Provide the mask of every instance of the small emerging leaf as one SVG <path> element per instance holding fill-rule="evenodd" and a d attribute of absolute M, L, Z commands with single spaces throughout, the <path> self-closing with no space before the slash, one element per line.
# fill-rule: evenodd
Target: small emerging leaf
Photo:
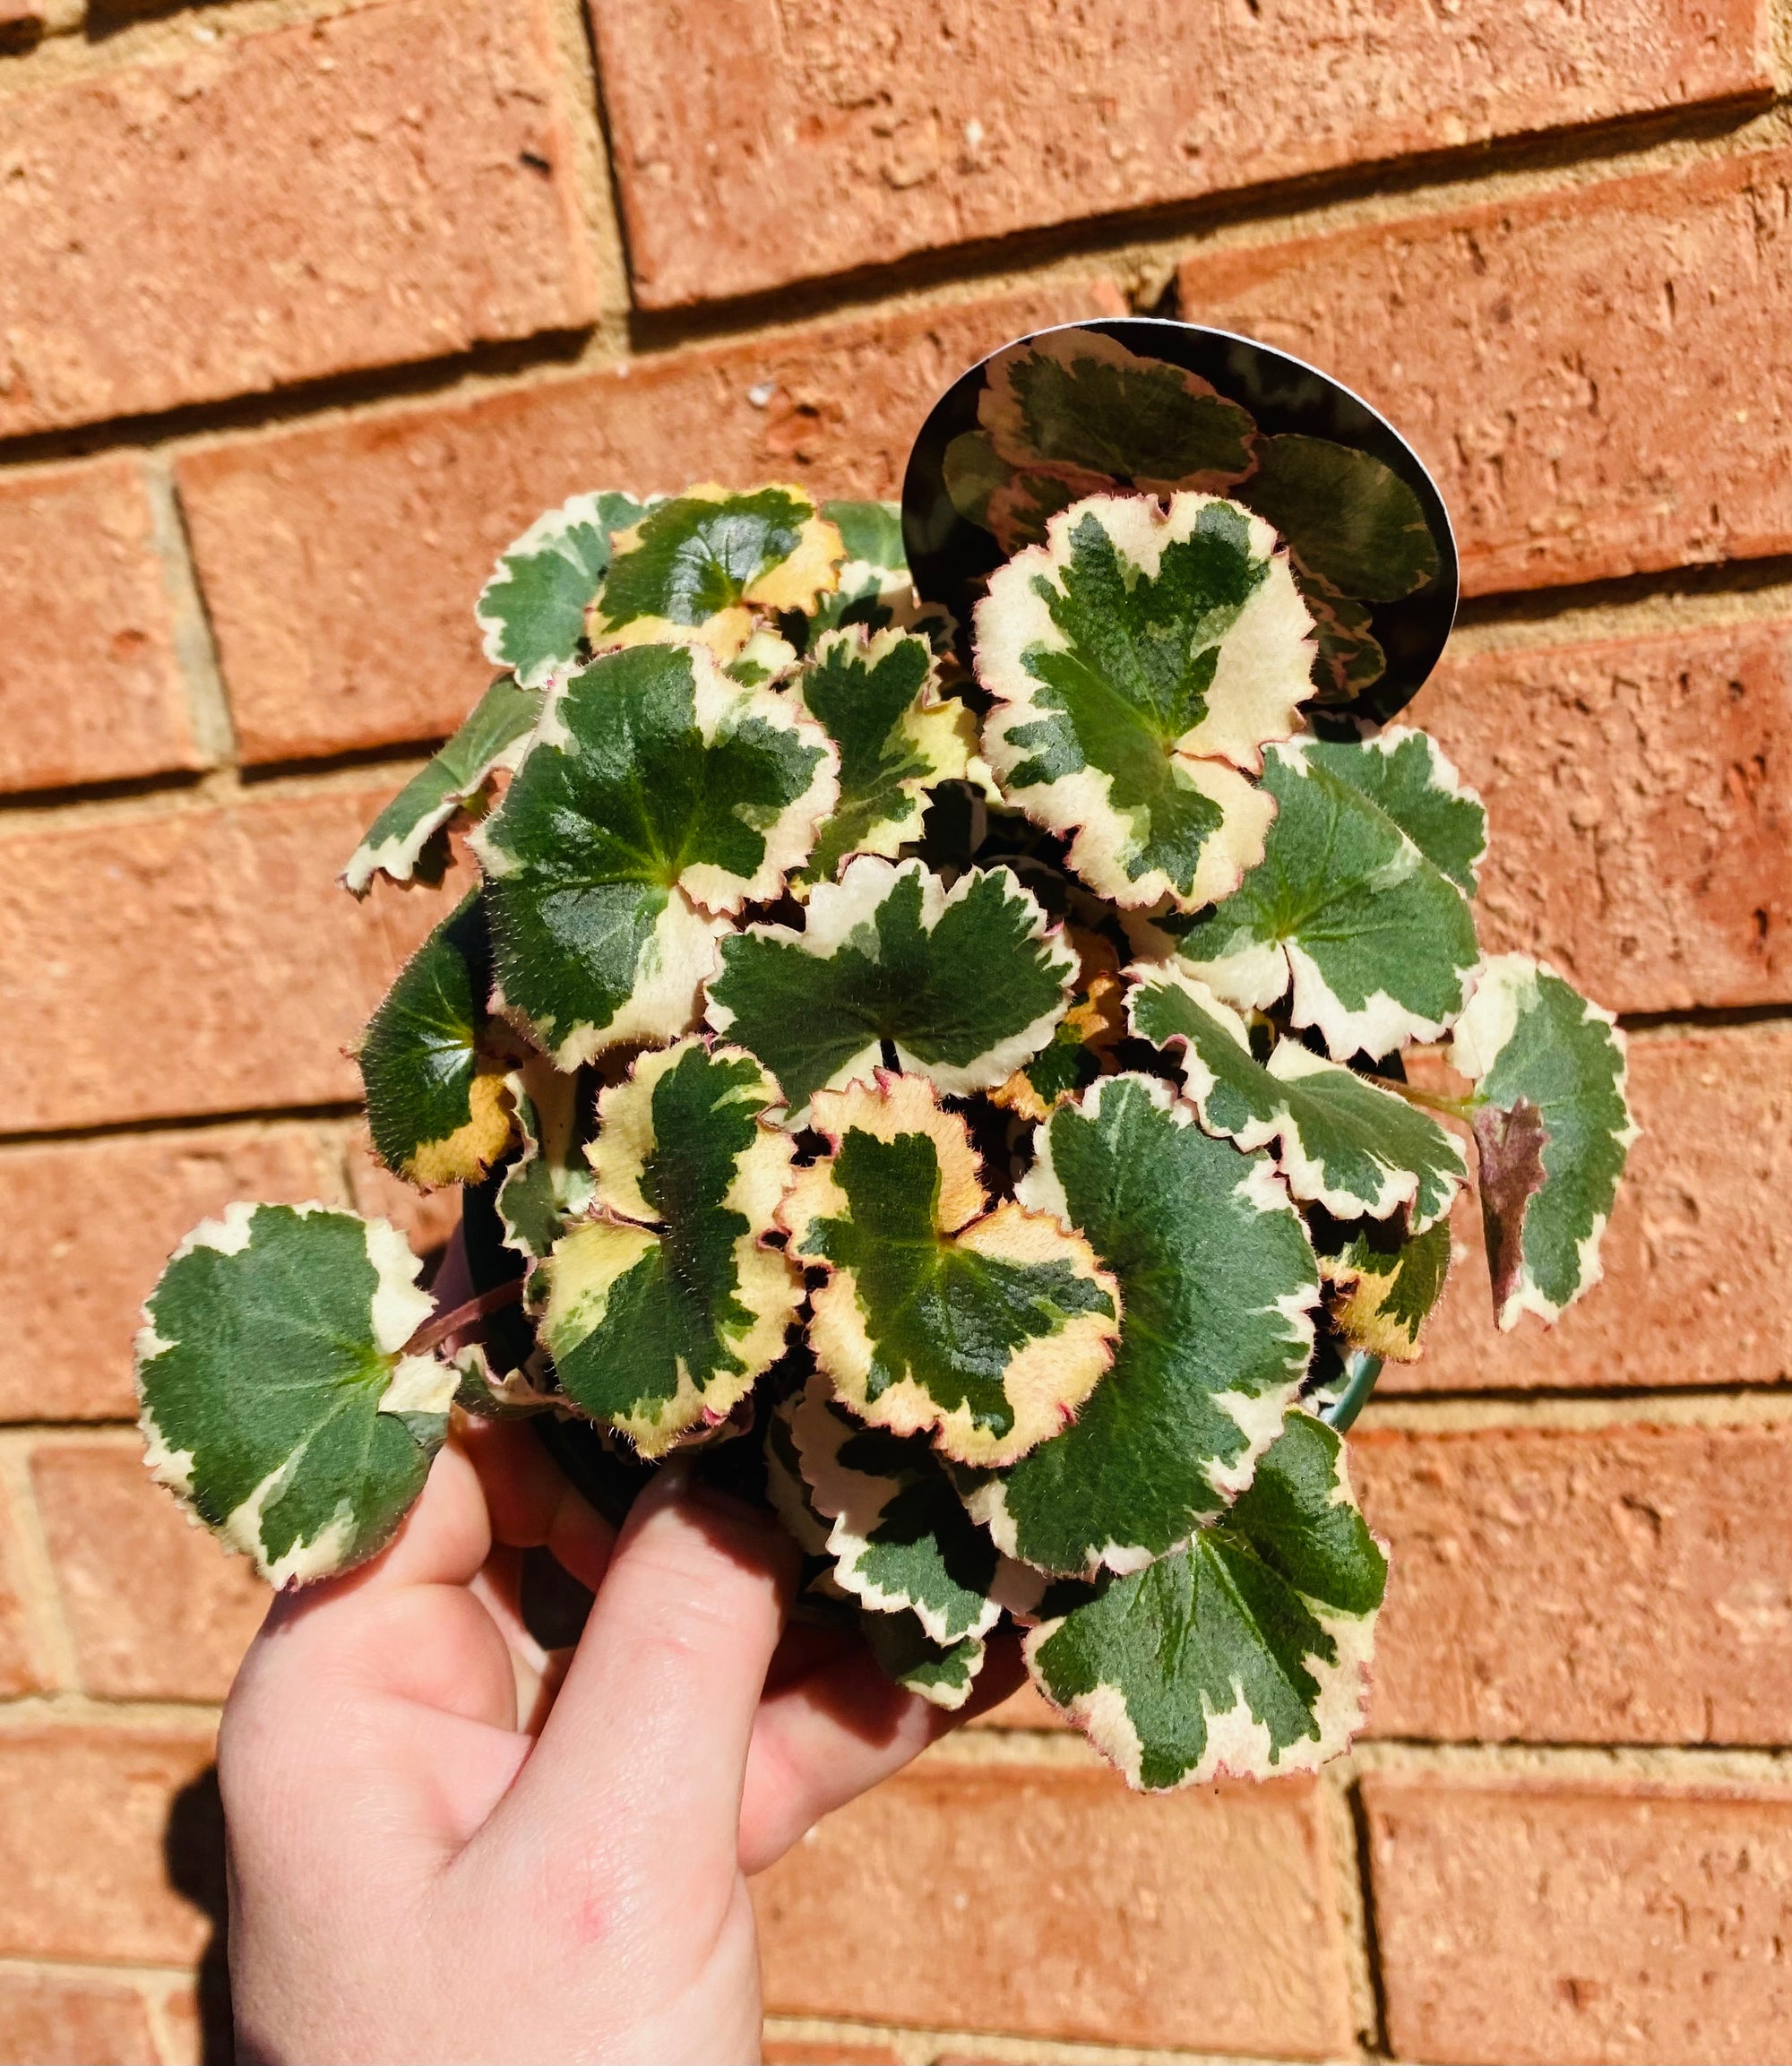
<path fill-rule="evenodd" d="M 629 1079 L 600 1094 L 599 1136 L 590 1151 L 599 1218 L 576 1227 L 557 1243 L 547 1263 L 548 1294 L 540 1331 L 565 1393 L 585 1412 L 629 1436 L 644 1456 L 660 1456 L 692 1429 L 719 1425 L 780 1356 L 801 1297 L 801 1278 L 781 1253 L 764 1244 L 788 1179 L 793 1143 L 767 1121 L 780 1092 L 750 1055 L 694 1037 L 640 1056 Z"/>
<path fill-rule="evenodd" d="M 1400 599 L 1436 580 L 1440 565 L 1437 549 L 1415 493 L 1389 467 L 1365 451 L 1297 433 L 1267 436 L 1259 448 L 1257 469 L 1236 496 L 1274 526 L 1305 569 L 1348 598 L 1383 602 Z"/>
<path fill-rule="evenodd" d="M 925 1079 L 880 1073 L 877 1087 L 816 1093 L 811 1123 L 833 1143 L 831 1158 L 797 1174 L 781 1212 L 795 1256 L 826 1266 L 829 1279 L 814 1294 L 810 1339 L 818 1363 L 854 1412 L 903 1435 L 929 1430 L 944 1455 L 976 1466 L 1007 1463 L 1060 1430 L 1096 1385 L 1110 1360 L 1120 1312 L 1114 1283 L 1086 1241 L 1045 1215 L 1006 1202 L 990 1211 L 964 1121 L 943 1111 Z"/>
<path fill-rule="evenodd" d="M 532 1262 L 543 1262 L 571 1224 L 586 1214 L 594 1199 L 594 1183 L 585 1154 L 585 1132 L 581 1122 L 578 1077 L 558 1072 L 546 1057 L 535 1057 L 506 1078 L 522 1141 L 522 1153 L 504 1175 L 494 1201 L 504 1231 L 504 1244 Z"/>
<path fill-rule="evenodd" d="M 693 1023 L 698 989 L 715 966 L 717 923 L 703 913 L 737 911 L 744 901 L 775 896 L 836 800 L 835 753 L 818 727 L 784 697 L 729 683 L 702 648 L 647 645 L 603 654 L 554 693 L 530 753 L 472 844 L 484 869 L 498 986 L 493 1007 L 516 1016 L 565 1070 L 622 1041 L 674 1037 Z"/>
<path fill-rule="evenodd" d="M 1129 1073 L 1106 1077 L 1038 1129 L 1038 1159 L 1018 1190 L 1019 1201 L 1081 1232 L 1119 1281 L 1123 1326 L 1116 1361 L 1072 1425 L 969 1494 L 969 1504 L 1007 1554 L 1045 1570 L 1073 1576 L 1137 1569 L 1179 1544 L 1249 1480 L 1256 1459 L 1276 1436 L 1310 1359 L 1319 1281 L 1305 1228 L 1266 1160 L 1206 1135 L 1161 1081 Z"/>
<path fill-rule="evenodd" d="M 1402 1237 L 1397 1227 L 1371 1226 L 1361 1230 L 1337 1255 L 1320 1255 L 1321 1274 L 1334 1294 L 1329 1308 L 1333 1327 L 1347 1341 L 1388 1361 L 1412 1362 L 1418 1359 L 1421 1330 L 1442 1292 L 1452 1255 L 1449 1221 L 1441 1220 L 1416 1237 Z"/>
<path fill-rule="evenodd" d="M 367 1026 L 358 1057 L 375 1151 L 387 1168 L 422 1188 L 477 1180 L 510 1142 L 513 1123 L 502 1066 L 480 1049 L 488 1027 L 490 952 L 481 893 L 475 890 L 435 928 L 401 972 Z"/>
<path fill-rule="evenodd" d="M 1064 1011 L 1075 957 L 1009 870 L 967 870 L 949 891 L 921 864 L 862 857 L 849 862 L 839 884 L 818 884 L 810 897 L 804 932 L 759 924 L 721 943 L 722 972 L 708 986 L 710 1021 L 761 1056 L 783 1087 L 798 1125 L 815 1091 L 868 1079 L 889 1041 L 903 1070 L 926 1076 L 949 1095 L 993 1088 L 1045 1044 Z"/>
<path fill-rule="evenodd" d="M 1403 1217 L 1411 1232 L 1421 1232 L 1445 1216 L 1468 1175 L 1466 1157 L 1457 1140 L 1428 1115 L 1338 1063 L 1327 1062 L 1293 1040 L 1279 1041 L 1264 1065 L 1253 1057 L 1244 1020 L 1199 981 L 1176 968 L 1137 968 L 1128 1005 L 1132 1030 L 1159 1047 L 1181 1047 L 1185 1088 L 1207 1131 L 1233 1140 L 1245 1150 L 1273 1146 L 1275 1160 L 1295 1199 L 1318 1204 L 1338 1218 Z"/>
<path fill-rule="evenodd" d="M 398 882 L 439 880 L 447 862 L 446 842 L 439 838 L 457 813 L 475 798 L 489 778 L 500 769 L 513 770 L 522 756 L 539 716 L 544 698 L 538 691 L 521 689 L 507 676 L 494 682 L 457 732 L 378 815 L 343 871 L 342 882 L 358 897 L 365 895 L 377 872 Z"/>
<path fill-rule="evenodd" d="M 437 1357 L 401 1353 L 434 1307 L 414 1281 L 421 1266 L 390 1224 L 323 1207 L 237 1203 L 193 1230 L 175 1252 L 147 1303 L 136 1346 L 137 1382 L 149 1467 L 227 1544 L 250 1556 L 270 1584 L 304 1583 L 360 1563 L 383 1546 L 417 1496 L 444 1434 L 457 1373 Z"/>
<path fill-rule="evenodd" d="M 1076 1098 L 1108 1067 L 1113 1048 L 1126 1030 L 1124 995 L 1116 953 L 1103 935 L 1084 932 L 1072 934 L 1079 953 L 1080 967 L 1075 999 L 1044 1048 L 990 1094 L 995 1105 L 1036 1123 L 1066 1099 Z"/>
<path fill-rule="evenodd" d="M 1188 1545 L 1104 1587 L 1098 1597 L 1031 1631 L 1023 1645 L 1034 1679 L 1048 1698 L 1069 1713 L 1136 1788 L 1153 1791 L 1205 1783 L 1223 1774 L 1258 1778 L 1316 1769 L 1346 1748 L 1363 1720 L 1375 1621 L 1386 1588 L 1386 1555 L 1365 1525 L 1350 1491 L 1340 1437 L 1318 1421 L 1298 1412 L 1259 1463 L 1252 1485 L 1219 1522 L 1199 1531 Z"/>
<path fill-rule="evenodd" d="M 653 504 L 616 491 L 579 495 L 538 520 L 499 559 L 475 610 L 490 661 L 512 669 L 524 688 L 543 686 L 552 672 L 573 665 L 584 633 L 586 609 L 599 592 L 611 559 L 612 534 L 637 524 Z"/>
<path fill-rule="evenodd" d="M 1602 1236 L 1630 1147 L 1638 1136 L 1625 1099 L 1625 1043 L 1610 1013 L 1584 999 L 1547 966 L 1519 954 L 1491 958 L 1457 1027 L 1451 1058 L 1453 1067 L 1477 1083 L 1483 1106 L 1474 1123 L 1481 1166 L 1481 1195 L 1498 1324 L 1508 1330 L 1527 1310 L 1551 1322 L 1599 1278 Z"/>
<path fill-rule="evenodd" d="M 1131 907 L 1169 897 L 1188 910 L 1228 895 L 1262 856 L 1274 801 L 1242 772 L 1261 767 L 1263 743 L 1290 736 L 1311 686 L 1311 622 L 1270 527 L 1233 504 L 1192 494 L 1174 495 L 1165 514 L 1149 498 L 1090 497 L 1051 520 L 1047 546 L 1028 548 L 995 572 L 975 614 L 977 676 L 996 702 L 984 729 L 985 753 L 1006 796 L 1040 825 L 1074 837 L 1069 864 L 1097 891 Z"/>

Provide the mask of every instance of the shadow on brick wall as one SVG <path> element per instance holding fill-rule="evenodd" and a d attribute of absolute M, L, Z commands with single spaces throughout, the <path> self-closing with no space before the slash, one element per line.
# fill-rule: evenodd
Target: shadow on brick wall
<path fill-rule="evenodd" d="M 234 2066 L 235 2052 L 228 1966 L 228 1924 L 223 1816 L 216 1767 L 202 1772 L 176 1795 L 171 1804 L 162 1842 L 168 1884 L 205 1914 L 211 1924 L 211 1935 L 198 1967 L 196 1984 L 203 2066 Z"/>

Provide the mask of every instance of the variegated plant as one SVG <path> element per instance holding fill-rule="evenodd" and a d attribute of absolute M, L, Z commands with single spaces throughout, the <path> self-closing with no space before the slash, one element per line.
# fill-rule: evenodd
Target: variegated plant
<path fill-rule="evenodd" d="M 980 423 L 947 457 L 952 489 L 1012 549 L 976 610 L 969 675 L 953 659 L 959 629 L 912 593 L 893 508 L 814 502 L 800 486 L 575 496 L 504 554 L 477 609 L 496 681 L 347 862 L 348 887 L 442 882 L 459 851 L 462 892 L 374 1014 L 359 1052 L 375 1153 L 417 1186 L 467 1185 L 471 1304 L 437 1316 L 393 1228 L 337 1208 L 237 1205 L 184 1241 L 148 1302 L 137 1360 L 153 1470 L 276 1585 L 315 1580 L 371 1556 L 400 1525 L 457 1412 L 550 1415 L 630 1482 L 675 1451 L 762 1492 L 805 1553 L 800 1612 L 856 1625 L 892 1678 L 948 1709 L 970 1700 L 992 1640 L 1018 1629 L 1037 1685 L 1143 1788 L 1314 1769 L 1357 1728 L 1386 1563 L 1350 1493 L 1340 1374 L 1414 1356 L 1449 1269 L 1451 1207 L 1478 1179 L 1498 1324 L 1558 1314 L 1590 1286 L 1632 1130 L 1621 1034 L 1549 968 L 1478 950 L 1470 907 L 1486 832 L 1482 805 L 1423 733 L 1323 718 L 1357 602 L 1409 592 L 1429 547 L 1386 471 L 1314 439 L 1272 438 L 1194 377 L 1088 338 L 997 361 Z"/>

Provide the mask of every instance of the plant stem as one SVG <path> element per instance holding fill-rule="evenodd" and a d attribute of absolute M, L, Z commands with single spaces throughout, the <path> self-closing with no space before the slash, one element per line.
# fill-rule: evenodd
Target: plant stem
<path fill-rule="evenodd" d="M 458 1334 L 470 1330 L 494 1313 L 521 1302 L 524 1282 L 521 1277 L 476 1296 L 447 1313 L 436 1315 L 422 1325 L 404 1345 L 401 1355 L 426 1355 Z"/>
<path fill-rule="evenodd" d="M 1455 1098 L 1426 1091 L 1409 1083 L 1369 1074 L 1366 1080 L 1419 1106 L 1472 1124 L 1475 1115 L 1485 1101 L 1478 1097 Z"/>

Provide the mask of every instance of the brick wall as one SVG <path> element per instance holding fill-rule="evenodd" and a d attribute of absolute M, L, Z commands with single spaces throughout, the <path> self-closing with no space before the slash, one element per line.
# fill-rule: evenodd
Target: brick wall
<path fill-rule="evenodd" d="M 215 1716 L 261 1605 L 255 1588 L 144 1480 L 128 1417 L 134 1311 L 176 1235 L 231 1196 L 324 1196 L 397 1211 L 421 1243 L 442 1238 L 452 1201 L 409 1201 L 367 1162 L 341 1051 L 429 913 L 396 891 L 356 908 L 332 882 L 359 825 L 482 685 L 469 603 L 496 549 L 578 486 L 794 477 L 831 492 L 890 493 L 931 396 L 969 361 L 1027 326 L 1124 306 L 1174 309 L 1287 344 L 1356 383 L 1415 438 L 1452 502 L 1470 601 L 1418 710 L 1489 798 L 1495 845 L 1480 914 L 1490 942 L 1542 951 L 1629 1018 L 1643 1141 L 1608 1241 L 1608 1282 L 1555 1333 L 1491 1338 L 1474 1225 L 1427 1363 L 1390 1381 L 1365 1422 L 1357 1475 L 1396 1566 L 1368 1739 L 1320 1781 L 1135 1801 L 1027 1699 L 821 1829 L 761 1883 L 772 2059 L 913 2062 L 1228 2056 L 1572 2062 L 1792 2059 L 1792 122 L 1775 97 L 1792 56 L 1792 2 L 1635 0 L 1521 8 L 1505 0 L 0 0 L 0 989 L 10 1044 L 0 1177 L 0 2061 L 183 2061 L 220 2052 Z"/>

